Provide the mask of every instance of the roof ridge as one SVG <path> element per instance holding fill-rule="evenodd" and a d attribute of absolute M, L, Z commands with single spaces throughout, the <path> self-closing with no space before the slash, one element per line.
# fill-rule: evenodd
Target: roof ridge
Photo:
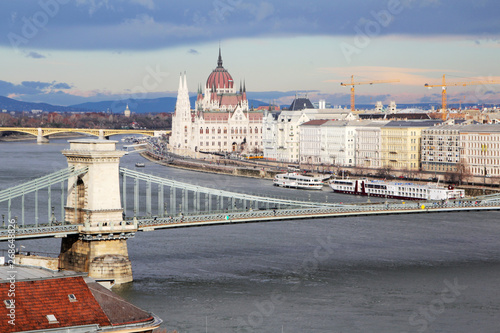
<path fill-rule="evenodd" d="M 147 313 L 151 316 L 149 313 L 144 310 L 120 297 L 109 290 L 103 286 L 99 285 L 98 282 L 94 282 L 98 285 L 108 291 L 105 295 L 110 298 L 121 303 L 123 303 L 136 309 L 142 312 Z M 87 286 L 92 293 L 95 298 L 94 292 L 103 294 L 103 292 L 97 289 L 92 287 L 89 283 Z M 113 326 L 115 326 L 105 310 L 99 302 L 96 302 L 100 305 L 99 306 Z M 122 325 L 126 323 L 121 323 L 117 325 Z"/>

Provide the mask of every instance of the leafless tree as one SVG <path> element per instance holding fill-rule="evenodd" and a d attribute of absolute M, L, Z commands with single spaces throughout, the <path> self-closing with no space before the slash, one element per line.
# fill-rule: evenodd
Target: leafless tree
<path fill-rule="evenodd" d="M 390 166 L 384 166 L 380 168 L 377 171 L 376 175 L 381 178 L 387 178 L 390 174 L 392 170 L 392 167 Z"/>
<path fill-rule="evenodd" d="M 457 163 L 457 167 L 456 171 L 457 175 L 457 181 L 460 185 L 464 182 L 468 183 L 469 180 L 472 175 L 471 174 L 468 166 L 466 161 L 462 159 Z"/>
<path fill-rule="evenodd" d="M 444 174 L 444 180 L 445 182 L 455 184 L 460 183 L 460 176 L 458 172 L 454 171 L 449 171 Z"/>

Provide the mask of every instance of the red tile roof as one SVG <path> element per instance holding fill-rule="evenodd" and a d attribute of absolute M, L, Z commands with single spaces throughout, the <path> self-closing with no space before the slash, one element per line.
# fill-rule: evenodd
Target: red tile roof
<path fill-rule="evenodd" d="M 209 112 L 211 113 L 206 112 L 208 113 L 203 113 L 203 118 L 207 121 L 227 121 L 229 117 L 230 113 L 228 112 Z"/>
<path fill-rule="evenodd" d="M 329 121 L 330 120 L 311 120 L 305 123 L 301 124 L 301 126 L 305 126 L 310 125 L 314 126 L 321 125 Z"/>
<path fill-rule="evenodd" d="M 153 316 L 123 299 L 111 291 L 96 282 L 92 282 L 87 284 L 92 293 L 111 322 L 113 326 L 120 325 L 127 325 L 136 323 L 147 322 L 154 320 Z"/>
<path fill-rule="evenodd" d="M 0 293 L 3 297 L 0 304 L 0 326 L 0 332 L 4 333 L 26 331 L 96 324 L 103 326 L 108 326 L 112 324 L 90 291 L 82 276 L 30 281 L 16 281 L 15 286 L 15 297 L 11 298 L 15 300 L 15 327 L 7 322 L 9 310 L 2 300 L 9 299 L 8 295 L 10 283 L 0 283 Z M 47 315 L 54 315 L 58 322 L 53 324 L 48 323 Z M 68 298 L 69 294 L 74 294 L 77 299 L 73 302 Z"/>
<path fill-rule="evenodd" d="M 254 121 L 258 120 L 258 121 L 262 120 L 263 116 L 263 113 L 261 112 L 248 112 L 246 115 L 250 121 Z"/>
<path fill-rule="evenodd" d="M 220 98 L 220 106 L 228 106 L 230 105 L 234 107 L 238 104 L 241 99 L 241 96 L 233 95 L 222 95 Z"/>
<path fill-rule="evenodd" d="M 280 110 L 280 106 L 274 105 L 272 105 L 271 108 L 272 111 L 278 111 Z M 269 106 L 260 106 L 255 110 L 269 110 Z"/>

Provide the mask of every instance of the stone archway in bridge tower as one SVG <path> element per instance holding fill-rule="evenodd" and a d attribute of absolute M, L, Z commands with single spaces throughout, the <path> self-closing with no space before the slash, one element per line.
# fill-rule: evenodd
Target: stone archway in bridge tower
<path fill-rule="evenodd" d="M 85 184 L 82 178 L 78 176 L 76 183 L 76 187 L 74 188 L 76 191 L 75 195 L 76 199 L 76 208 L 73 212 L 77 211 L 76 212 L 76 219 L 74 220 L 75 224 L 84 224 L 86 220 L 89 217 L 85 214 L 86 202 L 86 191 Z"/>
<path fill-rule="evenodd" d="M 79 230 L 79 235 L 70 235 L 62 239 L 59 261 L 59 268 L 83 272 L 88 272 L 89 276 L 99 280 L 111 281 L 118 284 L 132 281 L 132 267 L 129 259 L 126 240 L 134 235 L 138 227 L 134 224 L 127 224 L 122 219 L 123 210 L 121 204 L 119 180 L 119 160 L 126 152 L 116 150 L 116 141 L 112 141 L 100 139 L 82 139 L 70 141 L 70 149 L 62 152 L 66 157 L 69 165 L 79 169 L 87 167 L 88 171 L 82 175 L 68 180 L 68 192 L 65 215 L 65 220 L 73 224 L 82 225 Z"/>
<path fill-rule="evenodd" d="M 87 203 L 87 192 L 86 184 L 82 176 L 79 176 L 69 180 L 69 184 L 67 199 L 65 207 L 65 218 L 64 220 L 73 224 L 84 224 L 88 217 L 86 213 Z"/>

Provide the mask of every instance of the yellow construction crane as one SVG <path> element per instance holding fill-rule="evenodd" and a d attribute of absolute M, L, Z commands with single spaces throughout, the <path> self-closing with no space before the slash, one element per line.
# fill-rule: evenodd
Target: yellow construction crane
<path fill-rule="evenodd" d="M 478 81 L 460 82 L 446 83 L 445 74 L 443 74 L 442 80 L 442 84 L 430 85 L 426 83 L 424 86 L 430 89 L 430 88 L 435 87 L 442 87 L 442 103 L 441 114 L 442 120 L 446 120 L 447 116 L 447 96 L 446 87 L 449 86 L 466 86 L 471 85 L 494 84 L 500 84 L 500 81 Z"/>
<path fill-rule="evenodd" d="M 341 86 L 351 86 L 351 111 L 355 111 L 355 91 L 354 86 L 356 85 L 371 84 L 369 85 L 383 83 L 388 83 L 399 82 L 399 80 L 382 80 L 372 81 L 354 82 L 354 77 L 352 74 L 351 79 L 351 83 L 341 83 Z"/>

